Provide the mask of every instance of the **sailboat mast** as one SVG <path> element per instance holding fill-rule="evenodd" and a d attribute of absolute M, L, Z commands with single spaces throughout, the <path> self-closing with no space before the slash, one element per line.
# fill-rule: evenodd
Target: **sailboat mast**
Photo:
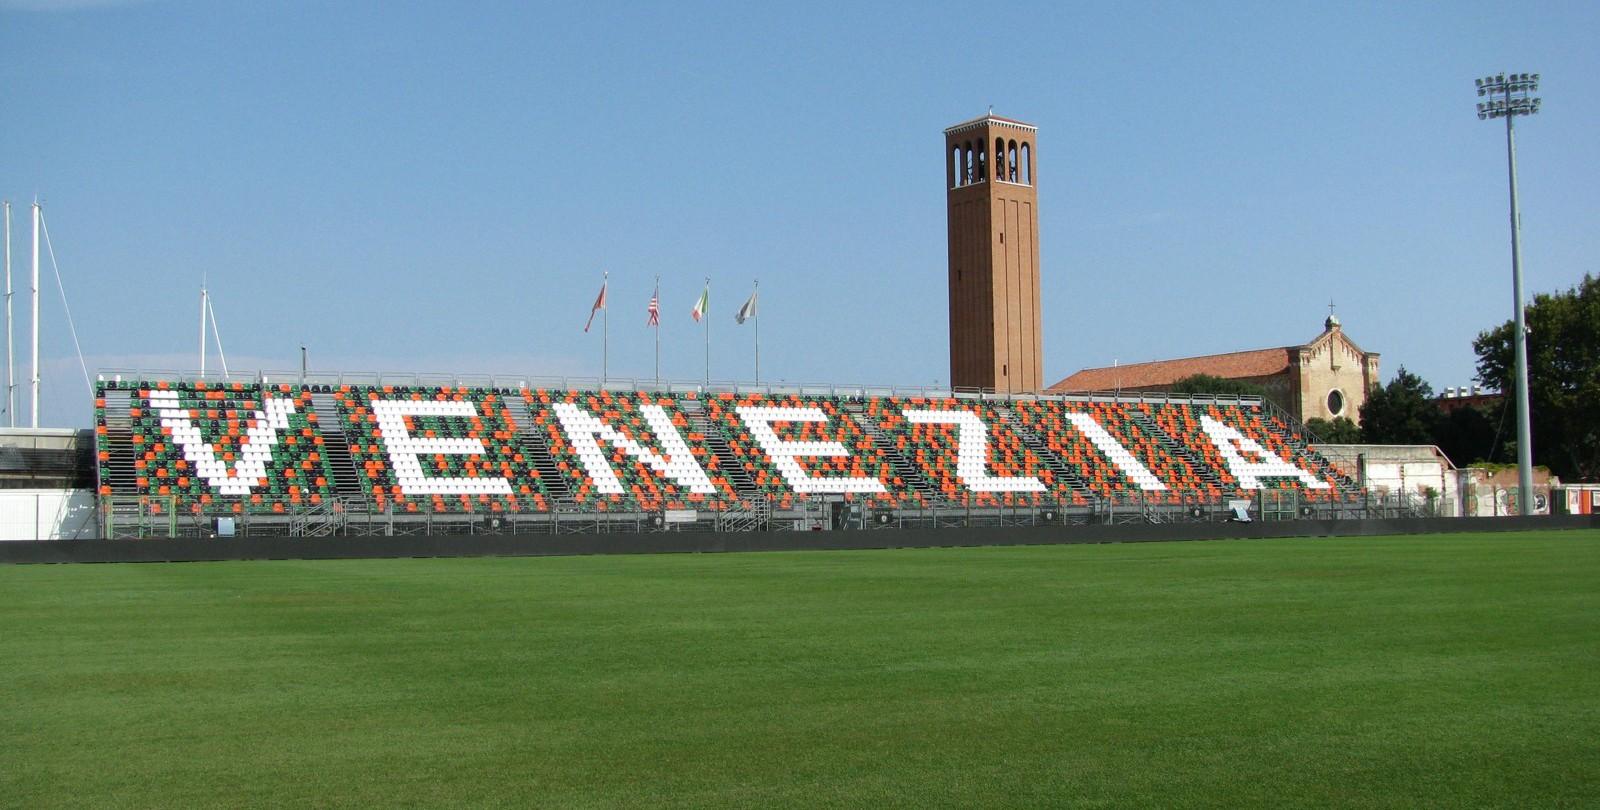
<path fill-rule="evenodd" d="M 32 206 L 31 306 L 31 367 L 32 371 L 31 388 L 31 427 L 37 428 L 39 417 L 39 290 L 39 256 L 41 207 L 36 199 Z"/>
<path fill-rule="evenodd" d="M 230 376 L 223 346 L 221 342 L 213 306 L 207 296 L 206 303 L 206 314 L 210 322 L 211 333 L 217 347 L 217 353 L 224 380 L 228 380 Z"/>

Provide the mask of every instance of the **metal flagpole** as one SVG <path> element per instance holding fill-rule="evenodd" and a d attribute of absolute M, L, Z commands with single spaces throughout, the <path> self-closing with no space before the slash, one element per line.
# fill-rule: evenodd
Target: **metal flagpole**
<path fill-rule="evenodd" d="M 759 303 L 758 299 L 751 315 L 753 322 L 755 348 L 754 346 L 755 364 L 755 382 L 760 383 L 759 327 Z M 759 290 L 759 278 L 755 282 L 755 288 L 751 299 L 756 300 Z"/>
<path fill-rule="evenodd" d="M 702 291 L 701 296 L 702 301 L 706 301 L 706 312 L 701 312 L 701 322 L 706 328 L 706 387 L 710 387 L 710 278 L 707 274 L 706 281 L 706 290 Z"/>
<path fill-rule="evenodd" d="M 199 376 L 204 377 L 206 370 L 206 325 L 208 298 L 206 283 L 203 276 L 202 288 L 200 294 L 199 348 Z"/>
<path fill-rule="evenodd" d="M 659 315 L 658 311 L 651 314 L 654 321 L 655 337 L 655 382 L 659 387 L 660 379 L 660 328 Z M 653 307 L 659 307 L 659 273 L 655 281 L 655 286 L 651 303 Z"/>
<path fill-rule="evenodd" d="M 602 377 L 602 388 L 608 379 L 608 315 L 609 309 L 607 301 L 602 300 L 603 348 Z M 602 296 L 608 295 L 608 270 L 603 275 L 603 289 Z"/>
<path fill-rule="evenodd" d="M 10 427 L 16 428 L 15 405 L 15 390 L 12 299 L 13 293 L 12 274 L 11 227 L 12 222 L 10 201 L 5 201 L 3 205 L 4 211 L 4 249 L 6 344 L 7 366 L 7 410 Z"/>

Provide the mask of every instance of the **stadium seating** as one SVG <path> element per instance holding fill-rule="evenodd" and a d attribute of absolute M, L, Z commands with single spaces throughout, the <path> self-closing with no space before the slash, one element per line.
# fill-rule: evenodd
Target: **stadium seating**
<path fill-rule="evenodd" d="M 1136 422 L 1136 415 L 1149 415 L 1151 406 L 1143 403 L 1020 401 L 1014 407 L 1023 424 L 1040 436 L 1047 448 L 1061 458 L 1096 497 L 1136 497 L 1157 502 L 1175 502 L 1187 498 L 1216 497 L 1220 491 L 1175 449 L 1171 441 Z M 1102 437 L 1091 436 L 1081 420 L 1086 416 L 1104 432 Z M 1095 439 L 1100 438 L 1105 448 L 1097 446 Z"/>
<path fill-rule="evenodd" d="M 1024 446 L 1020 437 L 1006 426 L 992 404 L 973 400 L 886 397 L 870 399 L 867 405 L 867 418 L 877 420 L 878 427 L 893 439 L 895 449 L 913 462 L 946 502 L 973 507 L 1037 506 L 1052 500 L 1072 500 L 1073 494 L 1034 451 Z"/>
<path fill-rule="evenodd" d="M 99 383 L 95 406 L 101 494 L 192 514 L 286 514 L 314 508 L 339 498 L 377 512 L 415 515 L 746 509 L 757 503 L 786 511 L 815 498 L 861 502 L 877 508 L 1054 506 L 1110 499 L 1154 503 L 1216 502 L 1265 489 L 1298 493 L 1311 501 L 1350 497 L 1358 488 L 1314 452 L 1296 426 L 1258 402 L 1108 401 L 807 395 L 767 393 L 663 393 L 412 385 L 308 385 L 148 381 Z"/>
<path fill-rule="evenodd" d="M 666 509 L 715 509 L 741 500 L 721 467 L 721 461 L 706 445 L 704 434 L 691 426 L 676 397 L 659 394 L 537 390 L 524 392 L 537 428 L 544 432 L 552 455 L 575 504 L 600 511 L 626 507 L 655 511 Z"/>
<path fill-rule="evenodd" d="M 1259 405 L 1246 406 L 1227 404 L 1168 404 L 1156 410 L 1155 421 L 1166 433 L 1201 455 L 1218 476 L 1225 494 L 1231 497 L 1245 496 L 1256 489 L 1298 489 L 1309 499 L 1318 500 L 1336 497 L 1349 489 L 1348 482 L 1340 481 L 1326 462 L 1316 463 L 1311 452 L 1302 441 L 1290 445 L 1288 427 L 1280 420 L 1266 421 Z M 1240 480 L 1224 454 L 1234 442 L 1215 440 L 1207 426 L 1208 419 L 1215 425 L 1237 430 L 1246 442 L 1251 442 L 1302 471 L 1304 477 L 1287 475 L 1262 476 L 1253 482 Z M 1246 463 L 1274 460 L 1256 453 L 1248 447 L 1231 449 Z M 1309 486 L 1305 478 L 1314 479 L 1319 486 Z"/>
<path fill-rule="evenodd" d="M 721 433 L 752 488 L 782 508 L 791 508 L 797 498 L 793 480 L 824 479 L 827 483 L 817 484 L 818 489 L 836 492 L 848 500 L 860 499 L 882 505 L 926 504 L 926 497 L 899 474 L 884 451 L 858 424 L 854 415 L 865 412 L 862 400 L 846 397 L 717 393 L 705 399 L 705 409 L 715 430 Z M 817 455 L 795 455 L 792 468 L 769 455 L 744 416 L 752 409 L 771 410 L 807 418 L 765 422 L 772 432 L 771 440 L 798 444 L 806 451 Z M 872 493 L 870 486 L 851 482 L 878 481 L 884 491 Z"/>
<path fill-rule="evenodd" d="M 504 404 L 505 395 L 487 389 L 458 387 L 340 386 L 333 391 L 360 483 L 376 511 L 419 512 L 510 512 L 548 509 L 548 496 L 515 440 L 515 430 Z"/>
<path fill-rule="evenodd" d="M 97 452 L 101 473 L 100 495 L 137 495 L 154 515 L 170 509 L 192 514 L 287 513 L 321 504 L 333 494 L 316 415 L 310 411 L 310 393 L 297 386 L 230 383 L 143 381 L 127 384 L 126 439 L 131 446 L 134 477 L 130 491 L 113 491 L 111 428 L 104 388 L 96 394 Z"/>

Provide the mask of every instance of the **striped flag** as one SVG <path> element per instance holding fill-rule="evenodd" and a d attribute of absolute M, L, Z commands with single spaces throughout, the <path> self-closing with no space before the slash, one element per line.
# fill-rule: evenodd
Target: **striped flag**
<path fill-rule="evenodd" d="M 587 333 L 590 329 L 595 314 L 606 307 L 606 299 L 608 282 L 603 282 L 602 287 L 594 304 L 584 330 Z"/>
<path fill-rule="evenodd" d="M 708 304 L 709 287 L 707 285 L 693 308 L 691 315 L 696 322 L 700 322 L 704 317 L 707 310 Z"/>
<path fill-rule="evenodd" d="M 659 286 L 653 293 L 648 306 L 648 320 L 647 325 L 653 327 L 659 327 Z"/>
<path fill-rule="evenodd" d="M 757 303 L 758 291 L 753 291 L 751 296 L 747 300 L 738 310 L 735 317 L 737 323 L 742 325 L 748 318 L 757 316 Z"/>

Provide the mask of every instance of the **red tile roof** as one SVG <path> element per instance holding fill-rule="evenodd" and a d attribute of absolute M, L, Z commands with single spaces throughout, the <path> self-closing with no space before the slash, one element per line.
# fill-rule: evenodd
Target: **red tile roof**
<path fill-rule="evenodd" d="M 1196 374 L 1208 374 L 1228 379 L 1262 377 L 1280 373 L 1290 367 L 1293 352 L 1301 347 L 1273 348 L 1081 370 L 1046 389 L 1054 393 L 1143 388 L 1166 385 Z"/>

